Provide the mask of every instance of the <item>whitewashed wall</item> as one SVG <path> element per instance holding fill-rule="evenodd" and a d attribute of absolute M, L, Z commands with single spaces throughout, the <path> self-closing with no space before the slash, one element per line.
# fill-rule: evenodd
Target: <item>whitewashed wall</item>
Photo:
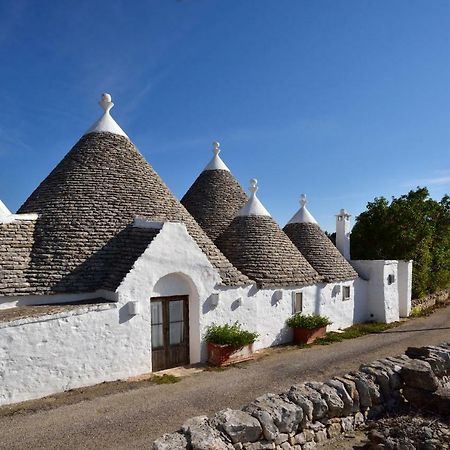
<path fill-rule="evenodd" d="M 407 317 L 410 315 L 412 306 L 411 298 L 412 296 L 412 277 L 413 261 L 403 261 L 399 260 L 398 263 L 398 275 L 399 309 L 399 313 L 400 317 Z"/>
<path fill-rule="evenodd" d="M 85 306 L 67 312 L 18 320 L 0 324 L 0 405 L 37 398 L 70 389 L 128 377 L 150 371 L 150 362 L 151 358 L 149 333 L 140 333 L 140 330 L 149 329 L 145 316 L 130 317 L 116 305 L 102 304 Z"/>
<path fill-rule="evenodd" d="M 352 260 L 351 263 L 360 274 L 368 280 L 367 308 L 369 319 L 374 321 L 390 323 L 399 320 L 399 300 L 398 277 L 398 261 L 394 260 Z M 387 283 L 389 275 L 393 275 L 396 280 L 391 284 Z"/>

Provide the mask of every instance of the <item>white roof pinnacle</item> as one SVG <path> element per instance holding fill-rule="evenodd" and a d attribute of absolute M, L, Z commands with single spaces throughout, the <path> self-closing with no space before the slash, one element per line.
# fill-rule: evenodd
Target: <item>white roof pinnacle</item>
<path fill-rule="evenodd" d="M 230 171 L 229 169 L 219 156 L 220 151 L 220 143 L 218 142 L 213 142 L 213 152 L 214 156 L 208 164 L 204 169 L 204 171 L 211 170 L 223 170 Z"/>
<path fill-rule="evenodd" d="M 245 205 L 241 209 L 238 213 L 238 216 L 270 216 L 270 214 L 262 204 L 256 195 L 258 188 L 256 179 L 250 179 L 250 195 L 249 199 Z"/>
<path fill-rule="evenodd" d="M 12 214 L 11 212 L 1 200 L 0 201 L 0 218 L 4 217 L 9 216 Z"/>
<path fill-rule="evenodd" d="M 114 104 L 111 100 L 111 95 L 107 93 L 103 93 L 101 99 L 99 103 L 104 111 L 103 115 L 93 124 L 85 134 L 96 132 L 108 132 L 116 134 L 121 135 L 128 138 L 126 134 L 112 117 L 110 114 L 110 111 Z"/>
<path fill-rule="evenodd" d="M 308 210 L 306 207 L 307 199 L 306 201 L 306 196 L 305 194 L 301 194 L 300 201 L 300 208 L 296 214 L 292 217 L 288 224 L 297 223 L 310 223 L 317 224 L 317 222 L 310 212 Z"/>
<path fill-rule="evenodd" d="M 347 219 L 351 217 L 351 216 L 347 211 L 346 209 L 342 208 L 336 216 L 337 217 L 343 217 L 347 218 Z"/>

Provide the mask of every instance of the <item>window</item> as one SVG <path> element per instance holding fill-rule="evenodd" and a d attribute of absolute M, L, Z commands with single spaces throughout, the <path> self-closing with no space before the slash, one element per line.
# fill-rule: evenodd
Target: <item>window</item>
<path fill-rule="evenodd" d="M 350 286 L 343 286 L 343 301 L 350 300 L 351 296 L 351 290 Z"/>
<path fill-rule="evenodd" d="M 394 283 L 395 281 L 395 275 L 393 274 L 389 274 L 388 277 L 388 284 L 390 285 Z"/>
<path fill-rule="evenodd" d="M 303 293 L 301 292 L 295 292 L 292 294 L 293 302 L 293 314 L 300 313 L 302 312 L 303 306 Z"/>

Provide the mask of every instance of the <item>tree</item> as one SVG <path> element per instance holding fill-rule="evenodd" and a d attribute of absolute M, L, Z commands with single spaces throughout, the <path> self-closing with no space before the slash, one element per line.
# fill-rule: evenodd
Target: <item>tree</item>
<path fill-rule="evenodd" d="M 366 210 L 358 216 L 352 231 L 351 252 L 353 259 L 390 259 L 413 260 L 413 297 L 419 297 L 450 285 L 450 199 L 447 195 L 439 202 L 430 198 L 428 188 L 418 188 L 398 198 L 393 197 L 390 203 L 383 197 L 375 198 L 373 202 L 369 202 Z"/>

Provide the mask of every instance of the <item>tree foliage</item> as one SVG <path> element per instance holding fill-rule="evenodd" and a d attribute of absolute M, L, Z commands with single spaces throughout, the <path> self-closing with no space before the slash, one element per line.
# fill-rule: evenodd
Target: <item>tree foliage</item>
<path fill-rule="evenodd" d="M 373 202 L 368 203 L 367 210 L 359 215 L 353 228 L 351 238 L 351 254 L 353 259 L 388 259 L 413 260 L 413 297 L 419 297 L 450 286 L 450 198 L 447 194 L 439 201 L 432 199 L 427 188 L 418 188 L 398 198 L 393 197 L 391 203 L 384 197 L 375 198 Z"/>

